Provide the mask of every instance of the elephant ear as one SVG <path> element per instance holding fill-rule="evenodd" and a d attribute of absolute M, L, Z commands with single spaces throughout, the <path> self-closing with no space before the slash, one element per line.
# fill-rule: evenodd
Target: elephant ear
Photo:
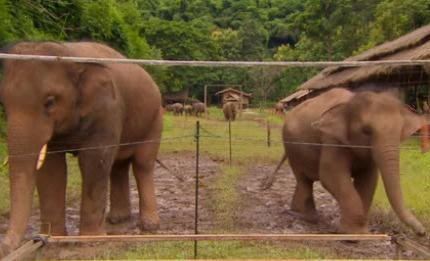
<path fill-rule="evenodd" d="M 401 113 L 403 117 L 404 121 L 403 122 L 402 131 L 400 139 L 402 141 L 413 134 L 414 133 L 418 130 L 424 125 L 429 123 L 429 119 L 422 115 L 419 115 L 413 112 L 408 108 L 406 106 L 401 109 Z"/>
<path fill-rule="evenodd" d="M 321 116 L 319 120 L 316 121 L 311 124 L 312 127 L 319 130 L 323 133 L 327 135 L 336 139 L 344 144 L 348 144 L 348 129 L 347 122 L 348 124 L 347 117 L 347 108 L 346 103 L 341 103 L 343 104 L 338 104 L 324 112 Z"/>
<path fill-rule="evenodd" d="M 104 65 L 98 64 L 79 64 L 78 80 L 79 98 L 78 104 L 80 111 L 81 117 L 85 117 L 98 106 L 103 106 L 103 104 L 110 100 L 116 100 L 116 90 L 114 81 L 111 75 L 110 69 Z"/>

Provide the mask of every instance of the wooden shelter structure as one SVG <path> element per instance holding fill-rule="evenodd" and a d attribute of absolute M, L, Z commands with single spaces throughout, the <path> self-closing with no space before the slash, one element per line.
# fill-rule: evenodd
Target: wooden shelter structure
<path fill-rule="evenodd" d="M 223 104 L 227 102 L 233 102 L 238 103 L 241 107 L 242 108 L 248 108 L 250 103 L 250 99 L 253 97 L 252 93 L 247 93 L 237 90 L 233 88 L 229 87 L 229 88 L 224 89 L 214 94 L 216 95 L 220 95 L 222 96 L 221 103 Z"/>
<path fill-rule="evenodd" d="M 171 104 L 176 103 L 180 103 L 184 104 L 189 98 L 189 93 L 188 89 L 185 89 L 180 91 L 174 92 L 169 92 L 162 94 L 163 105 Z"/>
<path fill-rule="evenodd" d="M 396 93 L 406 102 L 419 110 L 423 103 L 429 99 L 428 90 L 430 75 L 430 64 L 426 65 L 379 65 L 356 67 L 344 67 L 338 66 L 328 67 L 312 78 L 302 84 L 298 89 L 301 91 L 307 90 L 310 92 L 304 96 L 300 96 L 300 101 L 313 96 L 315 91 L 321 92 L 332 88 L 339 87 L 347 88 L 353 90 L 370 89 L 374 91 L 390 90 Z M 380 45 L 370 49 L 358 55 L 346 59 L 346 61 L 365 61 L 388 60 L 421 60 L 430 59 L 430 25 L 427 25 L 392 41 Z"/>

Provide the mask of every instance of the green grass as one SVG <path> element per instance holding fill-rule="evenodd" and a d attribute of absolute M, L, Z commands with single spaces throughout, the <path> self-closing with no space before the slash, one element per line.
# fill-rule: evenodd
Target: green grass
<path fill-rule="evenodd" d="M 237 184 L 239 180 L 240 176 L 244 174 L 242 169 L 237 167 L 231 167 L 224 166 L 222 169 L 222 173 L 217 179 L 214 185 L 214 189 L 211 193 L 212 209 L 216 223 L 216 231 L 224 231 L 232 233 L 235 232 L 235 212 L 239 210 L 240 204 L 240 197 L 239 193 L 236 188 Z"/>
<path fill-rule="evenodd" d="M 294 244 L 287 246 L 275 246 L 271 243 L 267 242 L 256 242 L 233 241 L 229 242 L 198 242 L 198 258 L 203 259 L 283 259 L 287 258 L 294 259 L 319 259 L 326 258 L 328 255 L 316 252 L 306 247 Z M 162 243 L 148 243 L 139 246 L 135 245 L 127 247 L 127 251 L 121 253 L 109 252 L 95 259 L 192 259 L 194 256 L 194 242 L 164 242 Z M 294 249 L 290 248 L 294 245 Z"/>

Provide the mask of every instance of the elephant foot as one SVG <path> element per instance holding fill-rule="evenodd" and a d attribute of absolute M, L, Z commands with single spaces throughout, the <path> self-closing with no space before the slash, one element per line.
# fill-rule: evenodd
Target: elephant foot
<path fill-rule="evenodd" d="M 314 224 L 318 223 L 318 215 L 316 214 L 304 214 L 298 211 L 290 209 L 288 209 L 284 211 L 284 213 L 292 216 L 295 217 L 305 220 L 307 222 Z"/>
<path fill-rule="evenodd" d="M 131 217 L 130 213 L 116 213 L 110 212 L 106 218 L 107 222 L 113 225 L 124 223 L 130 220 L 130 216 Z"/>
<path fill-rule="evenodd" d="M 160 225 L 160 221 L 157 213 L 152 215 L 145 215 L 142 219 L 141 217 L 141 222 L 140 227 L 141 231 L 144 231 L 153 232 L 159 229 Z"/>

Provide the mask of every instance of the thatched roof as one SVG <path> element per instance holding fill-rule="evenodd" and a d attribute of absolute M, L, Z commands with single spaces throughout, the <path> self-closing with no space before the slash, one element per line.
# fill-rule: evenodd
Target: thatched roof
<path fill-rule="evenodd" d="M 368 82 L 382 82 L 400 85 L 404 85 L 410 82 L 428 82 L 428 74 L 430 74 L 430 66 L 384 65 L 376 65 L 374 66 L 367 66 L 350 68 L 342 67 L 330 67 L 325 69 L 318 74 L 301 85 L 299 89 L 303 90 L 308 89 L 320 89 L 336 87 L 347 87 L 354 88 Z M 356 56 L 350 57 L 345 61 L 386 60 L 417 60 L 430 59 L 430 24 L 416 30 L 397 39 L 372 48 Z"/>
<path fill-rule="evenodd" d="M 236 94 L 244 96 L 249 98 L 252 97 L 252 93 L 248 93 L 242 92 L 238 90 L 231 88 L 228 88 L 224 89 L 214 94 L 217 95 L 218 95 L 228 92 L 236 93 Z"/>
<path fill-rule="evenodd" d="M 310 90 L 301 90 L 297 91 L 292 94 L 281 100 L 279 101 L 282 103 L 288 103 L 294 100 L 297 100 L 307 95 L 312 91 Z"/>

